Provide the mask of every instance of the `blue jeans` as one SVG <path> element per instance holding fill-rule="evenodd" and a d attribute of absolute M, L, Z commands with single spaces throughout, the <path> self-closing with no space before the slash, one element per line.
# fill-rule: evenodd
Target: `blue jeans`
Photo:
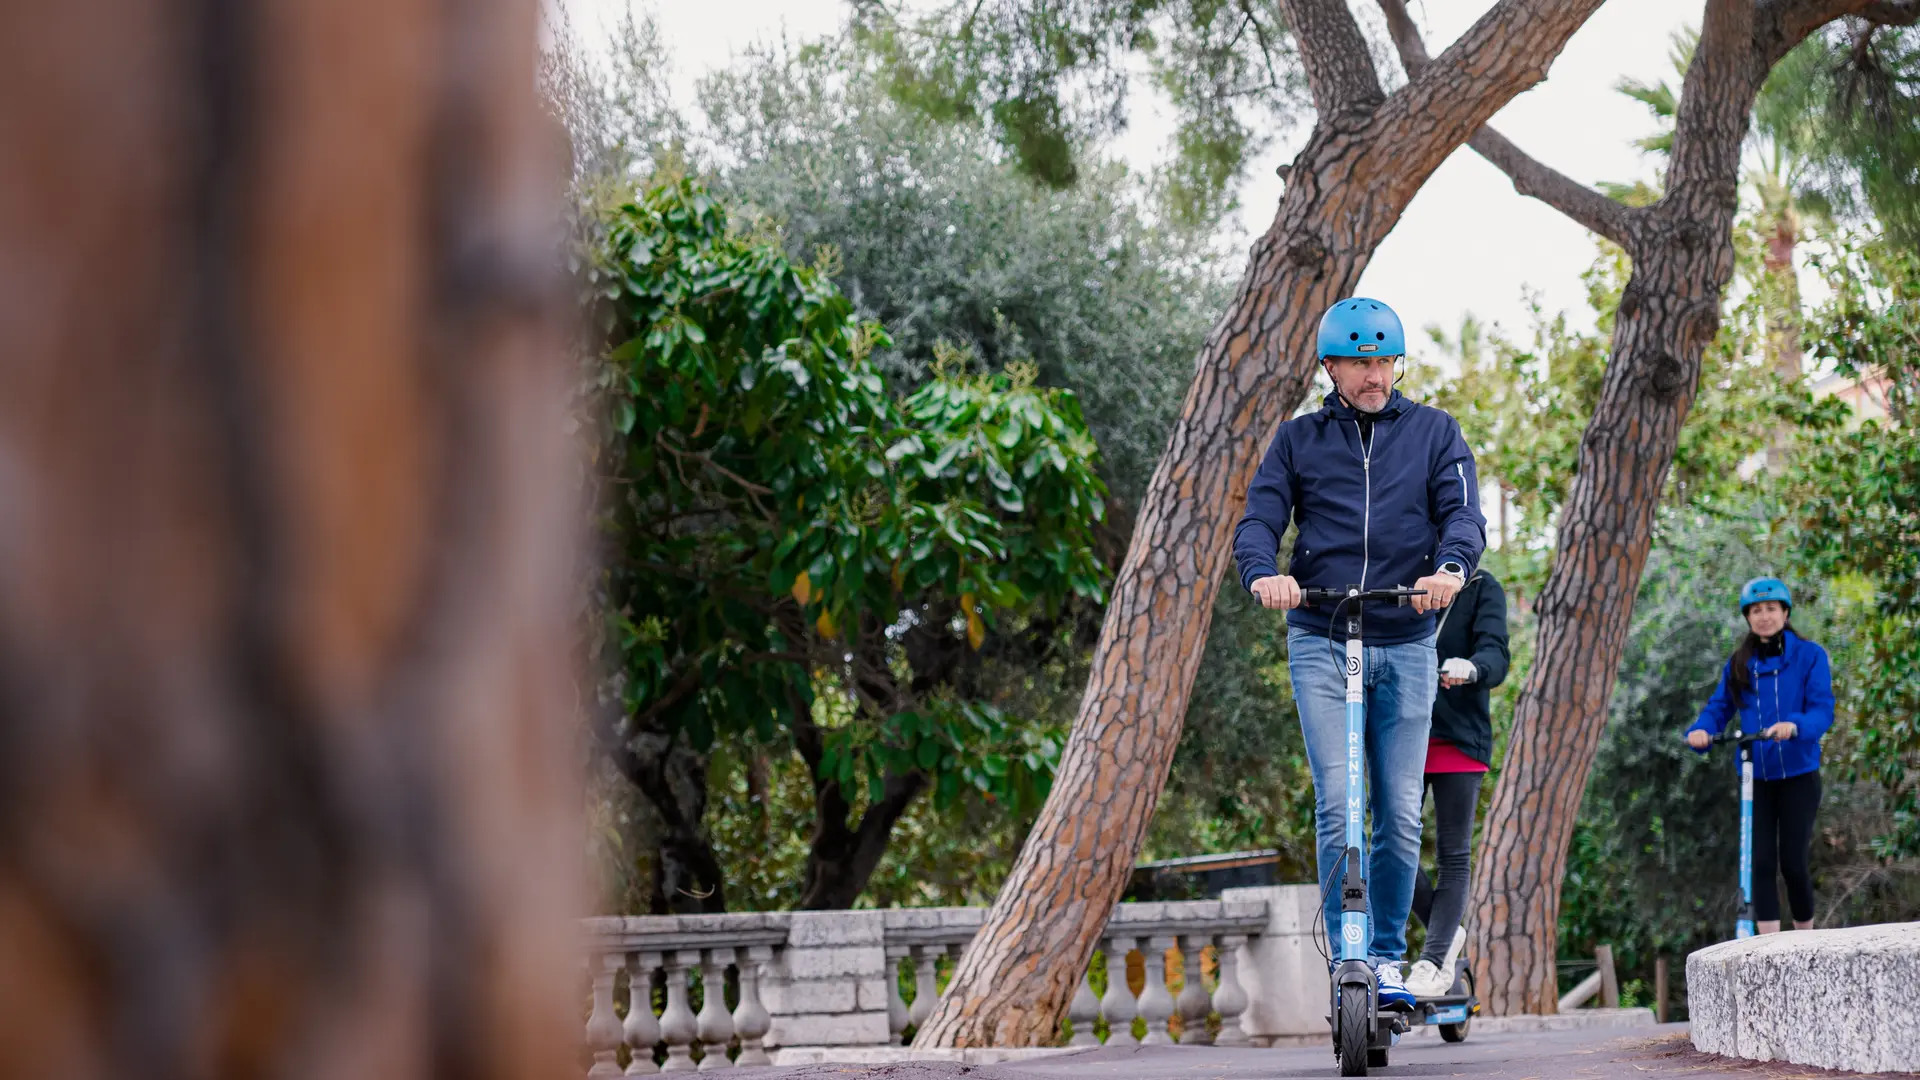
<path fill-rule="evenodd" d="M 1403 960 L 1406 950 L 1406 929 L 1417 872 L 1422 826 L 1423 777 L 1438 675 L 1434 638 L 1407 644 L 1363 648 L 1369 802 L 1371 817 L 1370 865 L 1362 868 L 1367 880 L 1372 938 L 1368 953 L 1374 962 Z M 1345 642 L 1308 631 L 1290 628 L 1288 639 L 1289 671 L 1315 788 L 1318 871 L 1325 896 L 1325 922 L 1331 938 L 1340 925 L 1341 890 L 1328 882 L 1341 870 L 1342 852 L 1346 844 L 1346 761 Z"/>

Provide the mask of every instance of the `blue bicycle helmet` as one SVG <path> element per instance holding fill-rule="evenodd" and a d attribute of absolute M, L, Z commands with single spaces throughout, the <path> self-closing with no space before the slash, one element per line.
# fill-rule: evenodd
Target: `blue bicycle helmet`
<path fill-rule="evenodd" d="M 1318 357 L 1404 356 L 1406 351 L 1404 331 L 1400 320 L 1390 307 L 1378 300 L 1356 297 L 1338 302 L 1326 311 L 1320 322 L 1318 332 Z"/>
<path fill-rule="evenodd" d="M 1791 594 L 1787 585 L 1778 578 L 1770 577 L 1761 577 L 1749 581 L 1741 590 L 1739 601 L 1740 612 L 1743 616 L 1751 606 L 1762 601 L 1777 601 L 1790 610 L 1792 606 Z"/>

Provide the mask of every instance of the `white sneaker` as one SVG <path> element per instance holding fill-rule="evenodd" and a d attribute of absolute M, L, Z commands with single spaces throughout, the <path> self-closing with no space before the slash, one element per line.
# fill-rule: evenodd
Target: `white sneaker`
<path fill-rule="evenodd" d="M 1421 959 L 1415 963 L 1407 974 L 1405 980 L 1406 989 L 1418 998 L 1432 998 L 1446 995 L 1451 990 L 1452 980 L 1429 960 Z"/>
<path fill-rule="evenodd" d="M 1383 1008 L 1397 1008 L 1412 1009 L 1415 1004 L 1414 996 L 1409 992 L 1402 980 L 1399 964 L 1394 962 L 1383 962 L 1376 966 L 1375 971 L 1378 990 L 1378 1005 Z"/>

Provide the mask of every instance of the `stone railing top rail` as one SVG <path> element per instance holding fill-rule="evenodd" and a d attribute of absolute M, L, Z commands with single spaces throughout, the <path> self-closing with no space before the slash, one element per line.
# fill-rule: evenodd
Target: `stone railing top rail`
<path fill-rule="evenodd" d="M 1103 935 L 1128 935 L 1141 937 L 1206 933 L 1262 932 L 1268 924 L 1267 903 L 1259 899 L 1123 903 L 1115 907 Z M 889 909 L 884 912 L 887 944 L 963 944 L 970 941 L 985 920 L 985 908 L 923 908 L 919 909 Z"/>
<path fill-rule="evenodd" d="M 650 952 L 700 948 L 787 944 L 796 919 L 803 922 L 816 913 L 794 912 L 697 914 L 693 915 L 592 917 L 582 921 L 591 945 L 598 950 Z M 1258 933 L 1268 926 L 1267 902 L 1255 899 L 1147 902 L 1117 904 L 1103 935 L 1145 937 L 1208 933 Z M 885 908 L 871 913 L 881 918 L 886 945 L 963 945 L 972 940 L 986 918 L 985 907 Z"/>
<path fill-rule="evenodd" d="M 657 952 L 701 948 L 779 945 L 787 942 L 794 912 L 744 912 L 688 915 L 592 917 L 582 920 L 590 945 L 597 950 L 614 950 L 626 952 Z"/>

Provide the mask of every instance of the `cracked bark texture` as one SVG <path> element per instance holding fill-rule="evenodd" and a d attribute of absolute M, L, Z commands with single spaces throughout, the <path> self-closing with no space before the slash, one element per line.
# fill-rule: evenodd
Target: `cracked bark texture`
<path fill-rule="evenodd" d="M 1284 8 L 1305 60 L 1319 119 L 1294 163 L 1274 223 L 1255 244 L 1235 299 L 1205 341 L 1184 405 L 1142 504 L 1127 557 L 1116 580 L 1085 694 L 1047 804 L 940 1005 L 914 1039 L 919 1047 L 1048 1045 L 1126 879 L 1167 776 L 1229 553 L 1230 534 L 1253 470 L 1279 422 L 1301 401 L 1314 371 L 1313 342 L 1321 312 L 1352 291 L 1371 255 L 1428 175 L 1511 98 L 1544 78 L 1549 64 L 1601 0 L 1504 0 L 1391 96 L 1385 95 L 1344 0 L 1286 0 Z"/>
<path fill-rule="evenodd" d="M 1772 65 L 1806 35 L 1836 17 L 1889 7 L 1859 2 L 1708 0 L 1695 59 L 1685 77 L 1666 195 L 1652 207 L 1631 210 L 1608 201 L 1530 158 L 1487 129 L 1471 145 L 1510 176 L 1517 187 L 1626 247 L 1634 267 L 1620 302 L 1602 394 L 1579 447 L 1578 471 L 1563 507 L 1552 571 L 1536 603 L 1539 634 L 1534 663 L 1516 706 L 1513 730 L 1488 815 L 1473 882 L 1473 955 L 1482 998 L 1492 1014 L 1552 1013 L 1559 998 L 1555 970 L 1561 882 L 1571 835 L 1607 710 L 1663 487 L 1683 422 L 1696 394 L 1702 355 L 1718 328 L 1721 297 L 1733 271 L 1732 231 L 1741 151 L 1755 95 Z"/>
<path fill-rule="evenodd" d="M 571 521 L 557 330 L 556 215 L 566 167 L 561 140 L 535 99 L 536 7 L 525 0 L 291 0 L 262 6 L 230 1 L 75 0 L 0 20 L 0 456 L 0 1009 L 0 1076 L 20 1077 L 526 1078 L 572 1071 L 578 1039 L 579 778 L 567 723 Z"/>

